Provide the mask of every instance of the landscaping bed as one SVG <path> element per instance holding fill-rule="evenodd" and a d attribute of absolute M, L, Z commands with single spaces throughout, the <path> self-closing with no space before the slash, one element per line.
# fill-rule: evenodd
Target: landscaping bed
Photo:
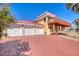
<path fill-rule="evenodd" d="M 64 32 L 60 34 L 63 35 L 70 37 L 79 39 L 79 34 L 76 32 Z"/>

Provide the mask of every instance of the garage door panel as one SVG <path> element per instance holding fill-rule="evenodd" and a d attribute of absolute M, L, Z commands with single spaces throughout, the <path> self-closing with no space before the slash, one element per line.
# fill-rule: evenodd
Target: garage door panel
<path fill-rule="evenodd" d="M 34 29 L 32 28 L 29 28 L 25 29 L 25 35 L 34 35 Z"/>
<path fill-rule="evenodd" d="M 37 28 L 36 30 L 36 34 L 43 34 L 43 29 L 41 28 Z"/>
<path fill-rule="evenodd" d="M 15 28 L 11 29 L 7 29 L 7 32 L 8 36 L 17 36 L 21 35 L 21 30 L 18 28 Z"/>

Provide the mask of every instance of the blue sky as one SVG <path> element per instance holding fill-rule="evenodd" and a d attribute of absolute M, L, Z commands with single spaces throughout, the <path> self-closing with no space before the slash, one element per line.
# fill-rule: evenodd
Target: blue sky
<path fill-rule="evenodd" d="M 65 8 L 65 4 L 63 3 L 35 3 L 37 4 L 33 3 L 17 3 L 13 4 L 10 4 L 10 7 L 9 5 L 11 13 L 14 15 L 15 15 L 16 19 L 19 20 L 27 20 L 32 21 L 30 20 L 35 20 L 37 17 L 38 16 L 46 11 L 50 12 L 50 13 L 54 14 L 61 19 L 62 19 L 71 23 L 74 22 L 72 21 L 78 17 L 78 15 L 70 10 L 68 10 Z"/>

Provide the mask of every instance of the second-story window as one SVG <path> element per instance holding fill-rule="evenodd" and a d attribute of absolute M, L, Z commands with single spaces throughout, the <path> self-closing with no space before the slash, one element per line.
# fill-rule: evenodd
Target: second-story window
<path fill-rule="evenodd" d="M 50 17 L 48 17 L 48 22 L 50 22 Z"/>
<path fill-rule="evenodd" d="M 46 22 L 46 17 L 44 17 L 44 22 Z"/>

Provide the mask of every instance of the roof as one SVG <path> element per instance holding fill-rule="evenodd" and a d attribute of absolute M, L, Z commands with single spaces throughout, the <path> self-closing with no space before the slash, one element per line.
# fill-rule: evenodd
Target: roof
<path fill-rule="evenodd" d="M 51 21 L 54 21 L 50 23 L 56 23 L 66 26 L 70 27 L 72 25 L 70 23 L 58 18 L 56 15 L 52 14 L 49 12 L 44 12 L 46 13 L 41 14 L 38 18 L 36 21 L 42 20 L 43 19 L 38 19 L 41 17 L 43 17 L 48 16 L 52 18 Z"/>
<path fill-rule="evenodd" d="M 45 15 L 52 16 L 52 17 L 56 17 L 57 16 L 51 13 L 46 11 L 47 12 L 45 12 L 38 16 L 39 17 L 41 17 Z"/>
<path fill-rule="evenodd" d="M 39 19 L 39 18 L 47 16 L 55 17 L 57 16 L 51 13 L 46 11 L 47 12 L 45 12 L 38 16 L 36 20 L 33 21 L 38 21 Z"/>
<path fill-rule="evenodd" d="M 56 24 L 61 24 L 62 26 L 67 26 L 67 27 L 70 27 L 72 25 L 69 23 L 56 17 L 57 16 L 48 12 L 46 12 L 40 15 L 39 17 L 45 17 L 45 16 L 50 16 L 51 18 L 49 23 L 56 23 Z M 27 20 L 17 20 L 17 23 L 15 23 L 20 25 L 29 25 L 29 26 L 44 26 L 42 24 L 39 24 L 38 22 L 35 22 L 35 21 L 27 21 Z M 36 21 L 41 20 L 39 18 Z M 42 20 L 42 19 L 41 19 Z"/>
<path fill-rule="evenodd" d="M 16 24 L 22 25 L 26 25 L 37 26 L 42 26 L 42 25 L 32 21 L 21 20 L 17 20 Z"/>
<path fill-rule="evenodd" d="M 52 20 L 48 23 L 56 23 L 60 24 L 64 26 L 70 27 L 72 25 L 70 23 L 63 20 L 56 17 L 52 18 L 54 19 L 50 19 Z"/>

